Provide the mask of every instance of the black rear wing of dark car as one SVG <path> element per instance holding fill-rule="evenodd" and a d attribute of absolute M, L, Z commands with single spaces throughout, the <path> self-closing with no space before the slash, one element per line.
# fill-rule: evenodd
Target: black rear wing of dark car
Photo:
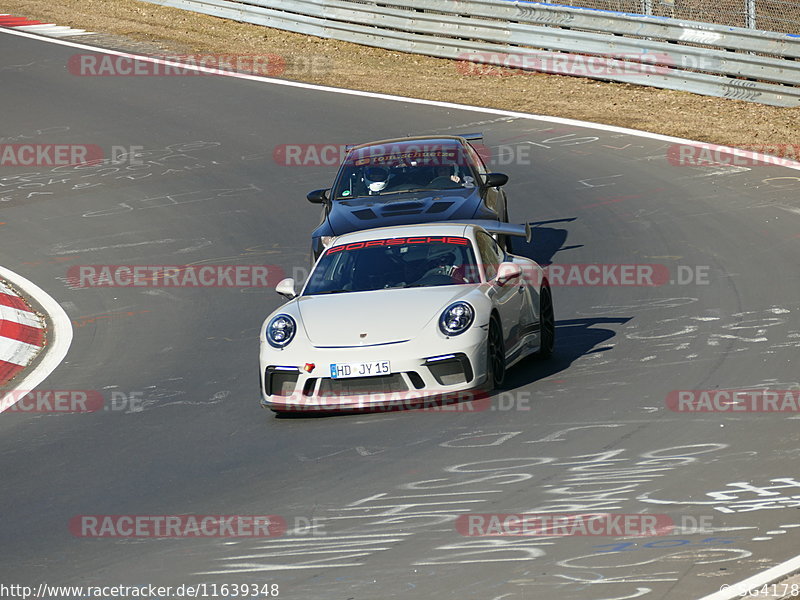
<path fill-rule="evenodd" d="M 455 137 L 459 137 L 471 142 L 483 141 L 484 137 L 483 132 L 474 132 L 472 133 L 463 133 L 449 134 Z M 345 151 L 349 152 L 351 149 L 363 144 L 345 144 Z M 429 137 L 435 137 L 434 135 Z"/>

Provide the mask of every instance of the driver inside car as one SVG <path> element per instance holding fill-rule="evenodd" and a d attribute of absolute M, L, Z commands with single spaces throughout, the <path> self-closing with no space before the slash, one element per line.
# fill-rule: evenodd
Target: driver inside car
<path fill-rule="evenodd" d="M 435 167 L 435 177 L 428 183 L 428 187 L 436 189 L 461 187 L 461 178 L 457 175 L 453 166 L 449 165 L 439 165 Z"/>
<path fill-rule="evenodd" d="M 389 182 L 389 171 L 386 167 L 378 166 L 369 166 L 364 168 L 363 173 L 363 182 L 368 194 L 371 195 L 379 195 L 381 191 L 385 190 Z"/>

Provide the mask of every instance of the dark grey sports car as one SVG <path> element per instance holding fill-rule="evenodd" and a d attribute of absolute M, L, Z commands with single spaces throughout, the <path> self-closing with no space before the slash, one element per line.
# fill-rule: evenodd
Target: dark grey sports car
<path fill-rule="evenodd" d="M 411 137 L 371 142 L 349 148 L 331 189 L 314 190 L 307 195 L 309 202 L 323 204 L 322 221 L 312 234 L 312 261 L 316 259 L 334 237 L 354 231 L 379 227 L 438 221 L 486 220 L 508 222 L 507 194 L 500 188 L 509 180 L 505 174 L 488 172 L 481 155 L 471 143 L 482 138 L 481 134 L 466 134 L 458 136 L 437 136 Z"/>

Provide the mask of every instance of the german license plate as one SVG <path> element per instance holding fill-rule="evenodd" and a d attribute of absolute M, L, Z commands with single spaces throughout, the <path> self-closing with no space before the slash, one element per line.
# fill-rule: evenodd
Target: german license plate
<path fill-rule="evenodd" d="M 352 363 L 331 363 L 330 368 L 331 378 L 340 379 L 358 377 L 364 377 L 391 374 L 390 362 L 389 360 Z"/>

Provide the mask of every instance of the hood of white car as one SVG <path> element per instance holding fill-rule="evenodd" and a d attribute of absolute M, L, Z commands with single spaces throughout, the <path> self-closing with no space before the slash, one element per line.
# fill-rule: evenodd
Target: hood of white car
<path fill-rule="evenodd" d="M 303 296 L 297 299 L 297 309 L 301 317 L 302 325 L 312 345 L 319 347 L 342 347 L 365 346 L 406 341 L 412 339 L 434 320 L 434 326 L 444 308 L 454 301 L 464 298 L 477 290 L 475 285 L 460 285 L 419 288 L 381 290 L 365 292 L 354 292 L 312 296 Z"/>

